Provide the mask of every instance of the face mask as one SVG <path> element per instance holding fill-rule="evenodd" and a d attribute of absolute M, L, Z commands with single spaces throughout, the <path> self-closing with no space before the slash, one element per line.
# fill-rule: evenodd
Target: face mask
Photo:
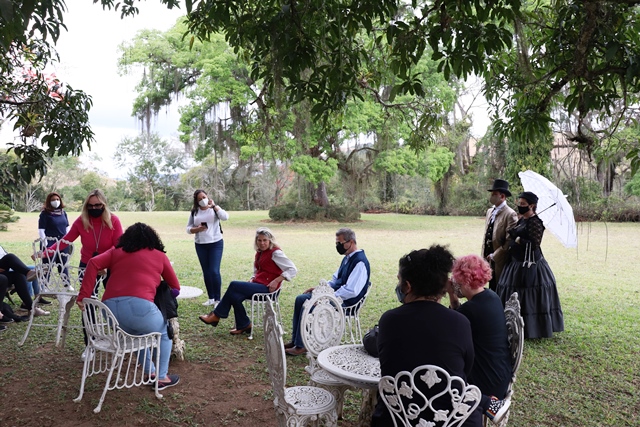
<path fill-rule="evenodd" d="M 58 200 L 55 200 L 51 201 L 51 206 L 55 209 L 57 209 L 60 205 L 60 201 Z"/>
<path fill-rule="evenodd" d="M 88 212 L 91 217 L 96 218 L 100 218 L 104 211 L 104 208 L 99 208 L 101 209 L 88 209 Z"/>
<path fill-rule="evenodd" d="M 199 206 L 204 207 L 206 207 L 208 204 L 208 197 L 207 199 L 206 197 L 202 199 L 198 202 Z"/>
<path fill-rule="evenodd" d="M 345 254 L 347 250 L 344 246 L 344 243 L 342 243 L 338 242 L 337 244 L 336 242 L 336 248 L 337 252 L 341 255 L 343 255 Z"/>
<path fill-rule="evenodd" d="M 401 289 L 401 285 L 399 284 L 398 284 L 395 289 L 396 294 L 397 298 L 400 303 L 404 303 L 403 302 L 406 296 L 402 291 Z"/>
<path fill-rule="evenodd" d="M 530 209 L 530 206 L 518 206 L 518 210 L 519 214 L 523 215 L 527 213 Z"/>

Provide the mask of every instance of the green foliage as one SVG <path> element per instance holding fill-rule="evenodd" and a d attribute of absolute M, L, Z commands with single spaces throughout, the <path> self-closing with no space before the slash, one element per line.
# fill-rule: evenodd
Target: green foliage
<path fill-rule="evenodd" d="M 632 179 L 625 184 L 624 189 L 627 194 L 636 196 L 640 196 L 640 174 L 635 174 Z"/>
<path fill-rule="evenodd" d="M 324 160 L 306 155 L 302 155 L 293 159 L 290 166 L 293 171 L 301 175 L 309 182 L 315 184 L 327 181 L 334 175 L 337 168 L 338 163 L 336 159 L 331 158 Z"/>
<path fill-rule="evenodd" d="M 352 222 L 358 220 L 361 215 L 356 207 L 330 205 L 329 207 L 322 207 L 312 204 L 301 204 L 285 204 L 272 207 L 269 211 L 269 218 L 275 221 L 283 222 L 288 221 L 335 221 Z"/>
<path fill-rule="evenodd" d="M 8 228 L 8 223 L 19 221 L 19 217 L 13 215 L 14 211 L 8 206 L 0 203 L 0 231 L 6 231 Z"/>
<path fill-rule="evenodd" d="M 434 183 L 440 182 L 449 171 L 455 156 L 447 147 L 435 147 L 427 151 L 425 163 L 426 165 L 426 176 Z"/>
<path fill-rule="evenodd" d="M 566 134 L 569 140 L 590 155 L 616 133 L 620 124 L 636 120 L 628 106 L 637 104 L 640 90 L 640 33 L 639 6 L 638 2 L 588 1 L 563 0 L 550 3 L 544 2 L 527 3 L 522 16 L 516 16 L 514 23 L 514 46 L 487 59 L 488 72 L 485 76 L 487 98 L 492 105 L 496 116 L 502 117 L 497 128 L 500 137 L 507 139 L 512 154 L 524 154 L 525 158 L 509 156 L 507 160 L 508 177 L 515 178 L 515 173 L 525 167 L 544 172 L 547 168 L 543 160 L 552 126 Z M 630 159 L 634 172 L 639 163 L 637 145 L 623 153 Z M 545 149 L 537 153 L 532 152 L 538 143 Z M 524 146 L 513 150 L 512 145 Z M 522 165 L 513 164 L 519 159 Z"/>

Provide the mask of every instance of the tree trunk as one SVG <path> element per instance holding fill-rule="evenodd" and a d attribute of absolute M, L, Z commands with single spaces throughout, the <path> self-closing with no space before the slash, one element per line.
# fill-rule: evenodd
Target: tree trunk
<path fill-rule="evenodd" d="M 321 182 L 316 186 L 310 183 L 313 203 L 317 205 L 325 208 L 329 205 L 325 182 Z"/>

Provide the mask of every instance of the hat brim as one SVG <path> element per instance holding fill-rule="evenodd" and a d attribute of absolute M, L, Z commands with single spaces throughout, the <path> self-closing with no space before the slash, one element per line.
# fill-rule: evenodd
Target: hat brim
<path fill-rule="evenodd" d="M 512 195 L 512 193 L 508 190 L 507 190 L 500 188 L 494 188 L 486 190 L 490 192 L 497 191 L 498 191 L 504 194 L 508 197 L 511 197 Z"/>

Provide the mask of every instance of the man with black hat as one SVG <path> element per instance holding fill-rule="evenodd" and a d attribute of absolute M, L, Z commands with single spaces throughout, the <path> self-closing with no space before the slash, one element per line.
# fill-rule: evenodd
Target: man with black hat
<path fill-rule="evenodd" d="M 488 209 L 486 215 L 484 239 L 482 249 L 482 256 L 490 263 L 492 270 L 492 277 L 489 283 L 489 289 L 495 291 L 501 273 L 508 260 L 508 256 L 507 230 L 515 226 L 517 221 L 517 215 L 515 211 L 507 205 L 506 198 L 511 196 L 509 189 L 509 184 L 506 180 L 496 179 L 492 187 L 488 190 L 491 194 L 489 199 L 494 207 Z"/>

